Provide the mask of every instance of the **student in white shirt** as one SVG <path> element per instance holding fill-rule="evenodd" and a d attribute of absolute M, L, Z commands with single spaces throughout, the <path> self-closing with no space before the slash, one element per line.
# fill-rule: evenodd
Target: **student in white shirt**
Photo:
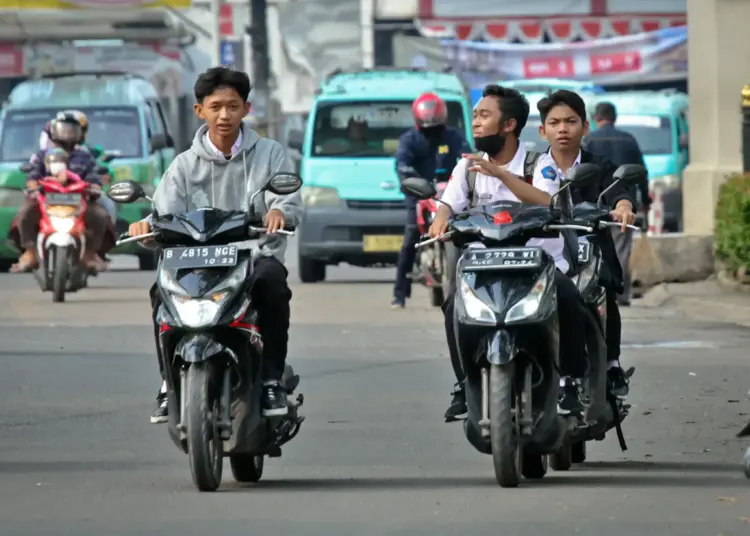
<path fill-rule="evenodd" d="M 453 214 L 467 209 L 471 201 L 467 179 L 468 171 L 477 171 L 475 188 L 476 198 L 479 205 L 505 200 L 547 205 L 560 186 L 560 178 L 544 172 L 537 162 L 530 185 L 523 177 L 526 151 L 519 141 L 520 134 L 527 121 L 529 110 L 528 101 L 516 90 L 489 84 L 484 90 L 483 97 L 475 107 L 472 126 L 476 147 L 483 155 L 466 155 L 457 165 L 442 197 L 442 202 L 429 233 L 434 237 L 442 235 L 446 229 L 448 218 Z M 563 254 L 563 240 L 559 237 L 555 239 L 535 239 L 530 243 L 543 247 L 555 260 L 557 266 L 556 279 L 560 328 L 560 365 L 564 376 L 582 377 L 586 366 L 584 304 L 572 280 L 565 275 L 569 265 Z M 581 414 L 584 408 L 576 382 L 567 378 L 561 384 L 561 396 L 558 410 L 563 414 Z M 454 307 L 454 295 L 450 293 L 443 305 L 447 340 L 452 361 L 460 360 L 454 329 L 453 313 Z M 467 411 L 462 377 L 459 377 L 454 392 L 454 399 L 445 416 L 447 422 L 465 418 Z"/>

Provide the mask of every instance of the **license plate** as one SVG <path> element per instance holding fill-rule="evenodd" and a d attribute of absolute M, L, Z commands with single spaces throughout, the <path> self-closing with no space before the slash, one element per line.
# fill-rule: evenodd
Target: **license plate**
<path fill-rule="evenodd" d="M 403 236 L 399 235 L 367 235 L 363 237 L 363 251 L 368 253 L 387 252 L 397 252 L 401 249 L 403 241 Z"/>
<path fill-rule="evenodd" d="M 80 205 L 81 199 L 81 194 L 77 193 L 46 193 L 45 196 L 45 201 L 47 205 L 58 205 L 75 206 Z"/>
<path fill-rule="evenodd" d="M 165 268 L 172 269 L 187 269 L 210 268 L 214 267 L 218 268 L 235 266 L 237 262 L 238 251 L 236 246 L 196 246 L 192 247 L 185 247 L 169 248 L 164 250 L 163 259 L 163 264 Z"/>
<path fill-rule="evenodd" d="M 588 242 L 578 242 L 578 262 L 582 264 L 588 263 L 591 257 L 591 244 Z"/>
<path fill-rule="evenodd" d="M 471 250 L 470 248 L 464 255 L 464 259 L 463 270 L 468 271 L 529 268 L 537 268 L 541 266 L 542 260 L 542 248 L 524 247 L 522 248 L 482 249 Z"/>

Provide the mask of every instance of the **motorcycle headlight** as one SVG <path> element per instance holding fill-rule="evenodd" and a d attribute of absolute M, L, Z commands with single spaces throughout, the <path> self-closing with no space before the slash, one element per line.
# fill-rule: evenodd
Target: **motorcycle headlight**
<path fill-rule="evenodd" d="M 159 272 L 159 284 L 167 293 L 180 321 L 185 327 L 198 328 L 210 325 L 215 322 L 223 307 L 232 295 L 232 289 L 242 282 L 247 275 L 248 262 L 241 262 L 221 283 L 199 298 L 194 298 L 188 295 L 175 279 L 171 272 L 162 268 Z"/>
<path fill-rule="evenodd" d="M 573 281 L 580 292 L 584 292 L 591 285 L 595 278 L 598 278 L 598 258 L 592 262 L 586 264 L 579 274 L 574 276 Z"/>
<path fill-rule="evenodd" d="M 655 187 L 667 190 L 675 189 L 679 187 L 680 183 L 679 177 L 675 175 L 665 175 L 663 176 L 655 177 L 650 180 Z"/>
<path fill-rule="evenodd" d="M 460 281 L 459 292 L 465 309 L 468 316 L 474 321 L 485 324 L 494 325 L 497 323 L 496 316 L 493 310 L 482 301 L 473 291 L 467 281 L 462 278 Z"/>
<path fill-rule="evenodd" d="M 67 233 L 71 231 L 75 223 L 73 218 L 65 218 L 54 216 L 50 216 L 50 221 L 51 225 L 55 231 L 63 233 Z"/>
<path fill-rule="evenodd" d="M 536 315 L 539 309 L 549 285 L 549 271 L 544 271 L 539 277 L 529 293 L 515 304 L 507 311 L 505 319 L 506 324 L 527 320 Z"/>
<path fill-rule="evenodd" d="M 302 188 L 302 195 L 304 206 L 336 206 L 340 204 L 340 198 L 336 188 L 307 186 Z"/>

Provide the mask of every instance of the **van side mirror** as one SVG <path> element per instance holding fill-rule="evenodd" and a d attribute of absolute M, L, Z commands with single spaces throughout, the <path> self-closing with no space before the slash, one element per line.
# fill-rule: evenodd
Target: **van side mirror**
<path fill-rule="evenodd" d="M 678 143 L 679 149 L 684 150 L 690 149 L 689 148 L 689 135 L 686 133 L 679 135 Z"/>
<path fill-rule="evenodd" d="M 149 149 L 150 154 L 155 152 L 169 147 L 169 140 L 166 134 L 161 133 L 151 134 Z"/>
<path fill-rule="evenodd" d="M 302 152 L 304 140 L 304 133 L 299 130 L 290 130 L 288 134 L 287 144 L 289 148 Z"/>

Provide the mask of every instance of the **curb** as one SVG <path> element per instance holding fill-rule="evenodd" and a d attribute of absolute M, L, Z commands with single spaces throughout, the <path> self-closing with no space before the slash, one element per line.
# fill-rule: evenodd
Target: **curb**
<path fill-rule="evenodd" d="M 747 304 L 742 304 L 735 302 L 728 303 L 718 298 L 703 296 L 683 296 L 672 294 L 669 290 L 669 284 L 660 284 L 649 290 L 644 296 L 643 305 L 650 308 L 665 307 L 678 310 L 691 319 L 737 325 L 750 328 L 750 291 L 744 288 L 742 290 L 747 292 L 748 300 Z M 745 287 L 747 286 L 727 279 L 717 275 L 717 282 L 724 288 L 734 291 L 738 290 L 737 286 Z"/>

